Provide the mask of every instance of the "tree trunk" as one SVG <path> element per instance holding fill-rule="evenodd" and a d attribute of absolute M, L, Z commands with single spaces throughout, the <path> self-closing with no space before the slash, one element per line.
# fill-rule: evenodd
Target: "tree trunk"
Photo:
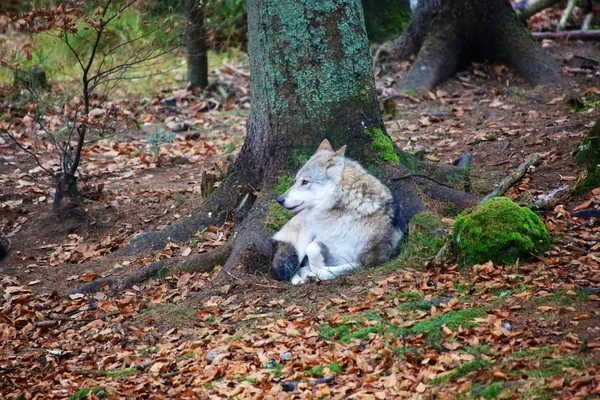
<path fill-rule="evenodd" d="M 186 38 L 188 68 L 187 75 L 188 84 L 193 88 L 204 88 L 208 86 L 208 68 L 206 42 L 206 35 L 204 27 L 204 6 L 201 0 L 185 0 L 185 4 L 187 17 Z"/>
<path fill-rule="evenodd" d="M 560 80 L 559 69 L 552 58 L 535 43 L 526 27 L 518 19 L 508 0 L 490 0 L 486 1 L 472 0 L 459 1 L 443 0 L 420 0 L 410 25 L 403 35 L 394 43 L 397 57 L 405 59 L 418 52 L 417 58 L 407 75 L 401 82 L 401 88 L 426 91 L 431 89 L 465 65 L 472 61 L 496 61 L 511 67 L 535 85 L 555 83 Z"/>
<path fill-rule="evenodd" d="M 181 225 L 170 227 L 161 232 L 147 234 L 135 240 L 127 249 L 160 248 L 169 240 L 182 241 L 209 223 L 216 224 L 231 216 L 235 219 L 236 229 L 232 239 L 231 255 L 223 267 L 225 271 L 241 265 L 254 271 L 268 268 L 272 255 L 272 242 L 265 229 L 265 221 L 276 196 L 274 188 L 283 176 L 292 177 L 296 171 L 315 151 L 321 141 L 327 137 L 336 148 L 348 144 L 347 154 L 380 175 L 400 198 L 409 216 L 424 208 L 407 174 L 414 169 L 428 169 L 411 156 L 396 149 L 385 130 L 380 113 L 371 66 L 371 58 L 360 0 L 307 0 L 303 2 L 272 0 L 248 0 L 249 49 L 251 76 L 251 110 L 244 145 L 227 178 L 196 214 Z M 424 193 L 467 206 L 477 202 L 475 197 L 456 190 L 437 185 L 428 180 L 419 181 Z M 448 166 L 445 172 L 456 172 L 454 167 Z"/>

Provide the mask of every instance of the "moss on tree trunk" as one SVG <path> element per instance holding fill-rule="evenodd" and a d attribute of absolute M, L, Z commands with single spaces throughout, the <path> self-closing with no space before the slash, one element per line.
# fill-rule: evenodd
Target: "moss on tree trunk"
<path fill-rule="evenodd" d="M 471 61 L 489 60 L 499 62 L 511 67 L 535 85 L 555 83 L 560 80 L 559 69 L 552 58 L 535 43 L 530 33 L 517 17 L 508 0 L 491 0 L 487 1 L 469 0 L 462 1 L 440 0 L 421 0 L 409 27 L 395 43 L 396 57 L 405 59 L 418 52 L 417 59 L 401 83 L 401 89 L 429 90 Z"/>

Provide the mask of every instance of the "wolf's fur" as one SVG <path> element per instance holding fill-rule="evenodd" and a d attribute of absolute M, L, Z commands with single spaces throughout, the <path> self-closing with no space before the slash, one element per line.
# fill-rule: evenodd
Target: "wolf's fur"
<path fill-rule="evenodd" d="M 295 184 L 277 200 L 284 208 L 297 213 L 274 237 L 278 244 L 271 271 L 274 278 L 281 280 L 290 280 L 295 284 L 303 283 L 310 277 L 325 280 L 349 274 L 357 268 L 380 265 L 394 254 L 399 242 L 406 233 L 408 225 L 405 214 L 387 187 L 376 178 L 368 173 L 357 163 L 344 156 L 345 146 L 335 153 L 326 139 L 316 152 L 297 174 Z"/>

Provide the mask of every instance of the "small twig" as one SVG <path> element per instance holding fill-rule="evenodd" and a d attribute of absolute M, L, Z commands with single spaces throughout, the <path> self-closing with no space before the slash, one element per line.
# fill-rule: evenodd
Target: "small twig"
<path fill-rule="evenodd" d="M 2 132 L 6 134 L 11 140 L 13 140 L 16 145 L 35 159 L 37 165 L 43 170 L 51 176 L 56 179 L 56 175 L 52 172 L 43 166 L 40 161 L 36 154 L 26 148 L 20 143 L 18 141 L 13 135 L 4 129 L 2 129 Z"/>
<path fill-rule="evenodd" d="M 393 181 L 401 180 L 405 179 L 414 178 L 424 178 L 429 180 L 441 186 L 448 187 L 446 188 L 454 189 L 452 186 L 448 185 L 437 180 L 429 176 L 422 174 L 413 173 L 402 176 L 393 178 L 390 179 Z"/>
<path fill-rule="evenodd" d="M 572 57 L 580 60 L 587 61 L 595 65 L 600 65 L 600 61 L 599 61 L 595 59 L 578 55 L 575 55 Z"/>
<path fill-rule="evenodd" d="M 491 164 L 489 165 L 492 166 L 498 166 L 506 164 L 510 162 L 510 160 L 506 159 L 508 160 L 505 160 Z"/>
<path fill-rule="evenodd" d="M 541 163 L 543 155 L 539 153 L 535 153 L 519 165 L 518 167 L 502 180 L 496 189 L 481 199 L 481 203 L 493 197 L 501 196 L 508 191 L 509 188 L 522 178 L 530 167 L 539 165 Z"/>

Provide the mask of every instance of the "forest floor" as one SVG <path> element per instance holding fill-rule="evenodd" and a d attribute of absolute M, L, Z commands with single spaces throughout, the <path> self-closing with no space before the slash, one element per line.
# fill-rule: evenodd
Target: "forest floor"
<path fill-rule="evenodd" d="M 537 262 L 505 266 L 486 264 L 467 269 L 454 265 L 435 265 L 424 259 L 402 269 L 376 268 L 330 282 L 311 283 L 297 288 L 264 276 L 233 276 L 230 285 L 214 285 L 216 273 L 171 275 L 166 271 L 116 296 L 106 292 L 68 295 L 72 289 L 97 279 L 123 277 L 157 259 L 189 256 L 224 245 L 232 229 L 230 223 L 200 232 L 188 243 L 170 244 L 160 252 L 126 256 L 112 254 L 136 234 L 161 229 L 185 217 L 202 203 L 202 171 L 222 177 L 244 140 L 249 78 L 242 67 L 220 69 L 225 98 L 216 94 L 203 98 L 181 89 L 165 90 L 146 100 L 113 100 L 112 109 L 124 119 L 136 119 L 124 135 L 102 138 L 85 148 L 81 170 L 85 215 L 74 215 L 58 220 L 51 213 L 52 183 L 32 158 L 0 134 L 0 231 L 10 242 L 10 256 L 0 264 L 0 389 L 1 398 L 342 398 L 371 399 L 398 398 L 600 398 L 600 225 L 594 220 L 571 218 L 570 211 L 600 206 L 600 190 L 574 196 L 541 214 L 554 239 L 554 247 Z M 563 67 L 566 85 L 535 90 L 501 66 L 475 65 L 422 98 L 393 89 L 408 66 L 383 61 L 376 74 L 382 99 L 388 99 L 385 116 L 388 133 L 400 148 L 418 153 L 430 162 L 449 163 L 465 152 L 472 155 L 472 192 L 480 197 L 490 192 L 501 178 L 534 153 L 544 153 L 543 163 L 529 173 L 506 195 L 525 205 L 563 184 L 574 183 L 580 172 L 571 155 L 598 116 L 598 106 L 584 102 L 584 110 L 574 111 L 567 100 L 599 93 L 599 65 L 600 45 L 593 43 L 548 44 L 548 49 Z M 0 112 L 22 119 L 15 129 L 22 147 L 35 151 L 46 168 L 58 166 L 57 155 L 23 110 L 7 107 L 8 91 L 0 94 Z M 456 212 L 442 205 L 431 205 L 450 227 Z"/>

